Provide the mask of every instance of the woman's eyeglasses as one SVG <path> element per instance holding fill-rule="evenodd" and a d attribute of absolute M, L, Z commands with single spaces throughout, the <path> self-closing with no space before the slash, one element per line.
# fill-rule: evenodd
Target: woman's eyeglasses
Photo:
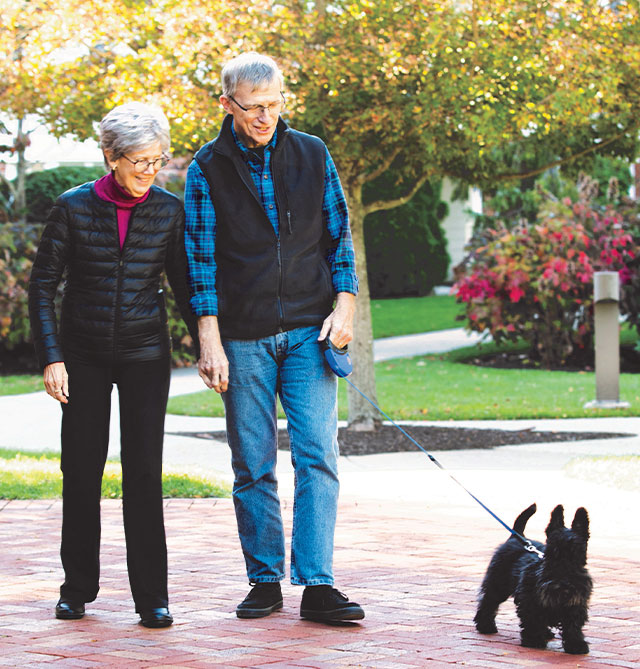
<path fill-rule="evenodd" d="M 148 170 L 149 167 L 151 166 L 154 171 L 158 171 L 164 167 L 168 163 L 169 159 L 164 156 L 156 159 L 152 161 L 144 159 L 133 160 L 129 158 L 123 154 L 123 157 L 129 161 L 134 167 L 134 171 L 138 173 L 142 173 Z"/>

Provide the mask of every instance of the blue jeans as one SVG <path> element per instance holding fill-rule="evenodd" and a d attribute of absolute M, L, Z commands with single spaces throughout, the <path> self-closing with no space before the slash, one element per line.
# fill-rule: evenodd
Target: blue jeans
<path fill-rule="evenodd" d="M 285 560 L 285 540 L 276 480 L 277 437 L 276 402 L 278 395 L 287 417 L 295 482 L 291 552 L 291 583 L 301 585 L 333 584 L 333 548 L 339 486 L 337 468 L 338 451 L 337 434 L 337 379 L 326 364 L 318 339 L 319 327 L 304 327 L 257 340 L 222 340 L 229 363 L 229 388 L 223 395 L 227 425 L 227 434 L 235 477 L 233 492 L 239 534 L 250 583 L 278 582 L 284 578 Z"/>

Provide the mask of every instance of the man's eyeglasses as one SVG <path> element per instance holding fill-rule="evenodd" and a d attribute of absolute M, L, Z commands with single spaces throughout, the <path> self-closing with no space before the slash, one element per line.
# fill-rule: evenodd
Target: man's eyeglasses
<path fill-rule="evenodd" d="M 154 171 L 158 171 L 164 167 L 168 163 L 169 159 L 164 156 L 151 161 L 144 159 L 133 160 L 129 158 L 123 154 L 123 157 L 129 161 L 134 167 L 134 171 L 137 173 L 142 173 L 148 170 L 149 167 L 151 166 Z"/>
<path fill-rule="evenodd" d="M 228 96 L 239 108 L 249 114 L 250 116 L 257 117 L 266 112 L 271 115 L 279 114 L 285 105 L 285 100 L 284 95 L 281 91 L 281 100 L 273 102 L 267 105 L 259 105 L 257 104 L 246 107 L 242 105 L 231 95 Z"/>

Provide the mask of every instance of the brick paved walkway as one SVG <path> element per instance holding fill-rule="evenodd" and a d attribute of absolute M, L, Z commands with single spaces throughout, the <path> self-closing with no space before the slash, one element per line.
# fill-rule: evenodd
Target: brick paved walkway
<path fill-rule="evenodd" d="M 360 624 L 332 627 L 300 620 L 298 610 L 301 589 L 284 582 L 284 610 L 259 621 L 238 620 L 233 611 L 247 590 L 231 500 L 171 500 L 166 502 L 166 521 L 170 554 L 170 595 L 175 624 L 166 630 L 148 630 L 137 624 L 126 577 L 120 501 L 103 501 L 102 590 L 82 621 L 57 621 L 52 615 L 61 576 L 58 553 L 61 506 L 60 501 L 0 502 L 0 666 L 28 667 L 52 664 L 62 667 L 269 667 L 374 667 L 378 668 L 443 667 L 456 664 L 477 667 L 640 667 L 640 606 L 638 583 L 640 562 L 633 554 L 622 558 L 609 551 L 591 551 L 589 565 L 596 585 L 586 634 L 592 653 L 584 658 L 563 654 L 556 639 L 545 652 L 518 646 L 518 626 L 512 603 L 505 604 L 498 620 L 499 634 L 489 638 L 477 634 L 472 627 L 475 594 L 490 555 L 501 535 L 490 519 L 473 522 L 457 513 L 410 503 L 392 504 L 373 501 L 341 503 L 336 543 L 335 570 L 339 587 L 366 609 L 366 619 Z M 290 527 L 290 500 L 286 502 L 285 518 Z"/>

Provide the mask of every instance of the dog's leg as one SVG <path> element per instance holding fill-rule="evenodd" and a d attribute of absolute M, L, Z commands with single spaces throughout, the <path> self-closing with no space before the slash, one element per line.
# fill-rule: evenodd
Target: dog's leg
<path fill-rule="evenodd" d="M 494 634 L 498 631 L 495 623 L 495 619 L 500 603 L 505 600 L 496 600 L 490 597 L 485 593 L 480 599 L 474 621 L 477 631 L 483 634 Z"/>
<path fill-rule="evenodd" d="M 477 631 L 483 634 L 494 634 L 498 632 L 495 620 L 500 604 L 508 599 L 511 593 L 502 581 L 496 578 L 492 578 L 490 571 L 486 576 L 481 588 L 477 611 L 474 620 Z"/>
<path fill-rule="evenodd" d="M 585 617 L 573 611 L 569 615 L 565 616 L 559 625 L 564 651 L 570 654 L 589 654 L 589 645 L 585 640 L 582 629 L 583 626 L 586 621 Z"/>
<path fill-rule="evenodd" d="M 520 620 L 521 636 L 521 646 L 542 649 L 546 648 L 548 642 L 553 636 L 548 625 L 545 624 L 543 612 L 537 607 L 533 606 L 526 606 L 521 602 L 517 604 L 517 612 Z"/>
<path fill-rule="evenodd" d="M 495 634 L 497 630 L 495 620 L 500 604 L 507 600 L 513 593 L 510 575 L 521 551 L 515 543 L 508 541 L 497 549 L 492 558 L 481 585 L 477 610 L 474 620 L 477 631 L 483 634 Z"/>

